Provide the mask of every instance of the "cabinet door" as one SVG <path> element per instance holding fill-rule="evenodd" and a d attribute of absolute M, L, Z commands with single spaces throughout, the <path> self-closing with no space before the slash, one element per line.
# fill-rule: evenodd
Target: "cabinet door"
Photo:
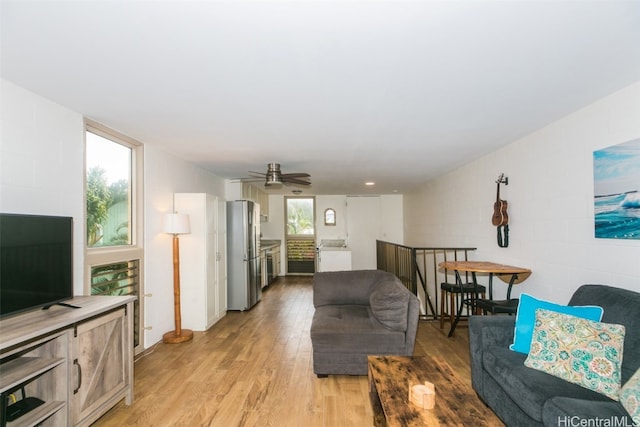
<path fill-rule="evenodd" d="M 273 261 L 273 277 L 274 279 L 281 275 L 280 267 L 281 263 L 280 261 L 281 253 L 279 246 L 278 248 L 274 249 L 272 253 Z"/>
<path fill-rule="evenodd" d="M 75 331 L 73 359 L 72 367 L 74 380 L 72 384 L 72 417 L 74 425 L 81 423 L 87 417 L 103 412 L 101 408 L 128 386 L 127 363 L 126 326 L 125 309 L 123 308 L 100 317 L 78 324 Z"/>

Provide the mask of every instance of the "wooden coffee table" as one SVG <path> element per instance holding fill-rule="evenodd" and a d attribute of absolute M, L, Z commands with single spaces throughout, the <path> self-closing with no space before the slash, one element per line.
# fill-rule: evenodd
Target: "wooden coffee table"
<path fill-rule="evenodd" d="M 436 357 L 368 356 L 368 374 L 370 389 L 370 396 L 374 417 L 374 426 L 404 427 L 413 426 L 499 426 L 503 425 L 499 419 L 477 396 L 469 385 L 461 381 L 458 374 L 442 359 Z M 435 407 L 431 410 L 425 410 L 408 402 L 409 381 L 413 384 L 421 384 L 428 381 L 435 385 Z"/>

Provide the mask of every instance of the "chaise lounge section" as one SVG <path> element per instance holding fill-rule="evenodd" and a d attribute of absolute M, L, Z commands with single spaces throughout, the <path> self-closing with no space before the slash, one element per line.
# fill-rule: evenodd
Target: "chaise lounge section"
<path fill-rule="evenodd" d="M 315 311 L 310 331 L 313 348 L 313 361 L 314 371 L 320 378 L 329 375 L 367 375 L 367 355 L 402 355 L 409 356 L 413 354 L 419 315 L 419 300 L 393 274 L 378 270 L 357 270 L 355 271 L 325 272 L 315 273 L 313 281 L 313 296 Z"/>

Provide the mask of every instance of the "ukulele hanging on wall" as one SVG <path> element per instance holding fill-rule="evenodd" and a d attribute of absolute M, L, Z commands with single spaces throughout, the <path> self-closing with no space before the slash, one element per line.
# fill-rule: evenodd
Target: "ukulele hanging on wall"
<path fill-rule="evenodd" d="M 500 184 L 508 185 L 508 179 L 502 172 L 496 181 L 497 187 L 496 200 L 494 204 L 494 210 L 492 218 L 492 224 L 497 227 L 497 241 L 499 247 L 508 247 L 509 241 L 508 212 L 507 214 L 508 202 L 505 200 L 500 199 Z"/>

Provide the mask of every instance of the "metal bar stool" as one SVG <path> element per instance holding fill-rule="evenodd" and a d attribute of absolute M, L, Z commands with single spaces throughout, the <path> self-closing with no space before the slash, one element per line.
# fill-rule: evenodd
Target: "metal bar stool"
<path fill-rule="evenodd" d="M 445 314 L 449 319 L 450 324 L 453 324 L 457 309 L 460 304 L 460 298 L 470 300 L 484 299 L 486 296 L 486 290 L 485 286 L 477 285 L 474 296 L 474 283 L 464 283 L 461 288 L 460 284 L 443 282 L 441 286 L 442 295 L 441 293 L 440 316 L 440 329 L 444 329 Z M 448 294 L 449 306 L 447 311 L 445 313 L 445 301 Z M 468 310 L 470 309 L 468 305 Z"/>

